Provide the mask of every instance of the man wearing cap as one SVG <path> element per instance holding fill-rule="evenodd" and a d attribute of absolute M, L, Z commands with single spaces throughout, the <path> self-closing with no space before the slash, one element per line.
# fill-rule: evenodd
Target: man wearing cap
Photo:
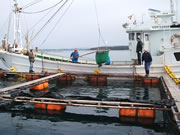
<path fill-rule="evenodd" d="M 141 42 L 140 38 L 135 39 L 137 40 L 136 52 L 137 54 L 138 60 L 138 64 L 141 65 L 141 56 L 143 45 L 142 40 Z"/>
<path fill-rule="evenodd" d="M 71 58 L 73 63 L 78 63 L 79 54 L 77 48 L 76 49 L 75 47 L 74 52 L 71 53 L 70 58 Z"/>
<path fill-rule="evenodd" d="M 142 62 L 145 61 L 144 65 L 145 67 L 146 77 L 150 76 L 149 75 L 149 72 L 150 66 L 152 63 L 152 57 L 150 53 L 146 50 L 144 50 L 144 52 L 142 56 Z"/>

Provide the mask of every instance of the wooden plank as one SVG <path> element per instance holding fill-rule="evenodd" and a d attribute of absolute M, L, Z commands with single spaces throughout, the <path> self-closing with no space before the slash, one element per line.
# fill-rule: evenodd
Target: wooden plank
<path fill-rule="evenodd" d="M 132 109 L 146 109 L 163 110 L 170 110 L 170 108 L 168 108 L 165 106 L 159 106 L 151 104 L 139 103 L 124 102 L 106 101 L 99 101 L 81 100 L 76 100 L 68 99 L 70 100 L 65 99 L 61 99 L 45 98 L 38 98 L 24 97 L 20 97 L 12 98 L 8 96 L 2 96 L 1 95 L 0 100 L 9 101 L 21 102 L 28 103 L 34 103 L 51 104 L 64 105 L 68 106 L 85 107 L 91 107 L 106 108 L 110 108 L 119 109 L 123 108 Z"/>
<path fill-rule="evenodd" d="M 65 73 L 59 73 L 55 74 L 45 77 L 38 79 L 23 83 L 19 84 L 4 88 L 0 89 L 0 93 L 9 91 L 19 88 L 26 86 L 31 85 L 35 83 L 41 82 L 45 80 L 45 81 L 52 78 L 65 75 Z"/>
<path fill-rule="evenodd" d="M 168 88 L 171 94 L 175 101 L 177 107 L 180 113 L 180 89 L 178 85 L 171 79 L 173 78 L 171 78 L 166 74 L 164 75 L 163 76 L 163 77 Z"/>

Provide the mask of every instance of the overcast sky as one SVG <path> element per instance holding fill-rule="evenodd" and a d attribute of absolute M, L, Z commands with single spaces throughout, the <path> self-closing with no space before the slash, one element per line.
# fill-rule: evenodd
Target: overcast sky
<path fill-rule="evenodd" d="M 73 2 L 67 11 L 66 10 L 70 4 L 72 0 L 69 1 L 64 7 L 47 26 L 34 40 L 31 47 L 39 46 L 39 48 L 48 49 L 76 48 L 87 48 L 92 47 L 103 46 L 104 44 L 101 39 L 100 45 L 98 42 L 99 35 L 98 30 L 97 20 L 95 6 L 95 2 L 97 9 L 98 21 L 100 28 L 102 36 L 107 45 L 111 46 L 116 45 L 128 45 L 127 35 L 124 28 L 123 29 L 122 24 L 127 22 L 128 18 L 126 17 L 134 13 L 136 21 L 140 23 L 142 22 L 142 15 L 144 20 L 148 19 L 147 18 L 149 8 L 157 9 L 163 11 L 167 11 L 170 9 L 169 0 L 94 0 L 77 0 L 73 0 Z M 24 36 L 28 30 L 31 36 L 32 32 L 34 37 L 40 28 L 40 25 L 43 26 L 57 8 L 56 6 L 55 8 L 50 10 L 43 13 L 35 14 L 22 14 L 22 36 L 24 41 Z M 1 18 L 0 25 L 0 39 L 2 39 L 7 32 L 8 22 L 8 16 L 11 10 L 13 0 L 1 0 L 0 9 L 0 14 Z M 40 0 L 38 1 L 42 1 L 37 4 L 25 9 L 22 11 L 29 12 L 34 12 L 42 10 L 48 8 L 52 6 L 60 0 Z M 29 3 L 33 2 L 38 0 L 18 0 L 20 4 L 23 7 Z M 41 19 L 43 20 L 35 27 L 37 28 L 31 27 Z M 58 21 L 61 16 L 66 12 L 62 19 Z M 51 31 L 54 26 L 56 26 L 52 33 Z M 60 22 L 56 25 L 54 25 L 58 22 Z M 13 36 L 12 34 L 9 36 Z M 48 15 L 45 17 L 43 16 Z"/>

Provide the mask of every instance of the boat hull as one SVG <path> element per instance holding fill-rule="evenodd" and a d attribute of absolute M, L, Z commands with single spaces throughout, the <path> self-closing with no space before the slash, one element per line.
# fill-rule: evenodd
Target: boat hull
<path fill-rule="evenodd" d="M 58 72 L 58 70 L 62 70 L 62 72 L 71 73 L 75 73 L 80 74 L 82 73 L 87 74 L 85 73 L 90 74 L 94 72 L 98 69 L 98 65 L 96 64 L 84 64 L 67 62 L 55 61 L 50 60 L 41 58 L 35 58 L 35 61 L 33 65 L 33 70 L 36 72 L 42 72 L 43 70 L 49 72 Z M 16 71 L 21 72 L 29 72 L 29 61 L 28 56 L 21 54 L 11 53 L 4 51 L 0 51 L 0 56 L 2 61 L 8 70 L 13 67 Z M 104 65 L 100 68 L 100 73 L 107 74 L 112 74 L 116 75 L 129 74 L 135 75 L 136 74 L 141 75 L 145 75 L 144 66 L 142 65 Z M 153 64 L 152 66 L 151 64 L 150 75 L 155 76 L 160 76 L 165 73 L 164 66 L 163 64 Z M 178 77 L 180 77 L 180 65 L 176 64 L 178 65 L 172 64 L 174 65 L 170 65 L 177 76 Z"/>

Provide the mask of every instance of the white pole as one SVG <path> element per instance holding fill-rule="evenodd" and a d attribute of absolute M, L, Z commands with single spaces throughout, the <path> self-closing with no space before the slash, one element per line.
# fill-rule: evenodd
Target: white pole
<path fill-rule="evenodd" d="M 15 4 L 14 5 L 14 49 L 16 44 L 20 47 L 17 48 L 22 48 L 22 40 L 21 35 L 20 20 L 20 14 L 21 10 L 22 9 L 18 8 L 18 5 L 17 0 L 14 0 Z"/>
<path fill-rule="evenodd" d="M 178 0 L 176 0 L 176 19 L 178 24 L 179 22 L 179 18 L 178 5 L 179 5 Z"/>

